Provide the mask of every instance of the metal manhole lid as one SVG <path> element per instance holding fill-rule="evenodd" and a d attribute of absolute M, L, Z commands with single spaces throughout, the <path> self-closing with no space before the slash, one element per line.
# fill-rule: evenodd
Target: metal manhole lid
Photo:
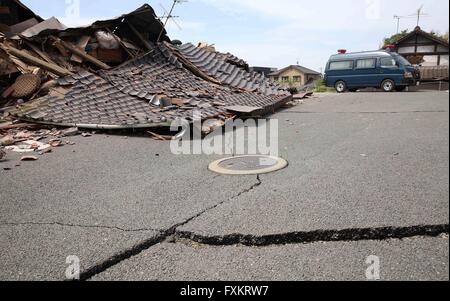
<path fill-rule="evenodd" d="M 231 175 L 248 175 L 263 174 L 272 172 L 280 170 L 288 166 L 288 162 L 284 159 L 272 156 L 256 155 L 248 155 L 246 156 L 240 156 L 221 159 L 214 162 L 209 165 L 209 170 L 220 174 Z"/>

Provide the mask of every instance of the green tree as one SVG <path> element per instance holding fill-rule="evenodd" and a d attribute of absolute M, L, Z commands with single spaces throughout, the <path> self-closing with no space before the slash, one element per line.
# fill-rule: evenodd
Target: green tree
<path fill-rule="evenodd" d="M 395 43 L 397 41 L 402 38 L 406 36 L 410 33 L 408 30 L 404 30 L 400 32 L 400 33 L 392 35 L 393 36 L 387 37 L 383 40 L 383 46 L 384 46 Z M 443 40 L 447 42 L 449 41 L 449 34 L 448 30 L 445 34 L 440 34 L 438 31 L 434 30 L 433 29 L 430 33 L 431 35 L 435 37 Z"/>
<path fill-rule="evenodd" d="M 449 42 L 449 34 L 448 30 L 445 34 L 441 34 L 437 31 L 433 30 L 429 33 L 432 35 L 437 38 L 438 38 L 447 42 Z"/>
<path fill-rule="evenodd" d="M 387 37 L 383 40 L 383 46 L 384 46 L 395 43 L 397 41 L 402 38 L 406 36 L 410 33 L 408 30 L 404 30 L 400 32 L 400 33 L 392 35 L 393 36 Z"/>

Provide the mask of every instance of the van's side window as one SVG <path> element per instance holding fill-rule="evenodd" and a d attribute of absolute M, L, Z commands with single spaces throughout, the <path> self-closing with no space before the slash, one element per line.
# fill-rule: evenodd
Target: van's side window
<path fill-rule="evenodd" d="M 392 58 L 381 58 L 381 66 L 384 67 L 395 67 L 396 65 L 396 61 Z"/>
<path fill-rule="evenodd" d="M 331 62 L 329 68 L 329 70 L 344 70 L 353 69 L 353 61 L 339 61 L 337 62 Z"/>
<path fill-rule="evenodd" d="M 356 63 L 356 68 L 359 69 L 371 69 L 376 67 L 376 59 L 364 59 L 360 60 L 357 60 Z"/>

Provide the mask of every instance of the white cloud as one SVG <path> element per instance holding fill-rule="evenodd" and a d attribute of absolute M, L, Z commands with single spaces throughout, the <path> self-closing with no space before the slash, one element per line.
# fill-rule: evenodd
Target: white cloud
<path fill-rule="evenodd" d="M 377 49 L 385 36 L 395 33 L 396 25 L 393 15 L 408 15 L 414 13 L 414 9 L 424 3 L 424 10 L 429 16 L 422 18 L 421 25 L 426 30 L 434 29 L 443 32 L 448 31 L 448 1 L 444 0 L 342 0 L 338 1 L 324 0 L 309 1 L 283 0 L 196 0 L 218 9 L 232 17 L 263 21 L 270 26 L 260 26 L 258 37 L 254 37 L 248 42 L 244 41 L 238 44 L 216 42 L 217 46 L 244 58 L 252 65 L 261 65 L 279 67 L 295 63 L 298 59 L 300 64 L 318 70 L 325 64 L 331 54 L 335 53 L 338 48 L 345 48 L 351 51 L 357 51 Z M 416 25 L 414 18 L 402 20 L 401 28 L 413 29 Z"/>
<path fill-rule="evenodd" d="M 433 29 L 444 31 L 448 30 L 448 13 L 449 3 L 445 0 L 397 0 L 393 1 L 387 0 L 342 0 L 338 1 L 324 0 L 309 1 L 285 0 L 197 0 L 215 7 L 226 13 L 237 14 L 257 14 L 261 16 L 276 18 L 284 20 L 286 26 L 296 29 L 335 30 L 344 30 L 359 31 L 379 29 L 391 30 L 395 26 L 393 16 L 413 14 L 420 5 L 424 4 L 424 11 L 428 13 L 430 17 L 424 18 L 422 24 L 424 28 Z M 415 26 L 414 19 L 404 20 L 404 25 L 411 29 Z"/>

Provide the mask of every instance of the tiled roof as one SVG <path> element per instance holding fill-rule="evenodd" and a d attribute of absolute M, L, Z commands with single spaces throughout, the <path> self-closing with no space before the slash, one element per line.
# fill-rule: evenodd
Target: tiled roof
<path fill-rule="evenodd" d="M 178 47 L 177 50 L 187 59 L 201 70 L 210 76 L 213 77 L 223 84 L 249 91 L 258 92 L 266 95 L 283 94 L 287 92 L 280 90 L 280 87 L 271 80 L 256 72 L 249 72 L 247 63 L 230 54 L 223 54 L 219 52 L 208 51 L 207 49 L 202 48 L 198 48 L 191 44 L 187 43 Z"/>
<path fill-rule="evenodd" d="M 305 74 L 314 75 L 320 75 L 320 73 L 318 72 L 302 66 L 296 65 L 292 65 L 277 71 L 269 74 L 269 76 L 274 76 L 278 75 L 291 68 L 297 69 L 299 71 Z"/>
<path fill-rule="evenodd" d="M 290 95 L 258 77 L 254 78 L 249 73 L 230 64 L 218 64 L 218 71 L 212 72 L 207 67 L 212 61 L 206 57 L 199 58 L 195 62 L 211 75 L 225 81 L 228 85 L 221 85 L 202 79 L 184 67 L 179 61 L 162 43 L 146 56 L 128 62 L 121 66 L 111 70 L 102 71 L 97 74 L 85 71 L 58 80 L 59 86 L 68 89 L 63 93 L 55 92 L 27 104 L 12 113 L 24 120 L 66 126 L 77 126 L 82 128 L 149 127 L 167 125 L 170 121 L 180 117 L 190 120 L 195 109 L 201 111 L 203 119 L 216 117 L 225 118 L 227 106 L 234 105 L 254 106 L 260 108 L 259 114 L 268 112 L 290 99 Z M 252 87 L 254 92 L 241 90 L 235 87 Z M 222 79 L 220 73 L 227 75 Z M 222 67 L 225 71 L 219 72 Z"/>

